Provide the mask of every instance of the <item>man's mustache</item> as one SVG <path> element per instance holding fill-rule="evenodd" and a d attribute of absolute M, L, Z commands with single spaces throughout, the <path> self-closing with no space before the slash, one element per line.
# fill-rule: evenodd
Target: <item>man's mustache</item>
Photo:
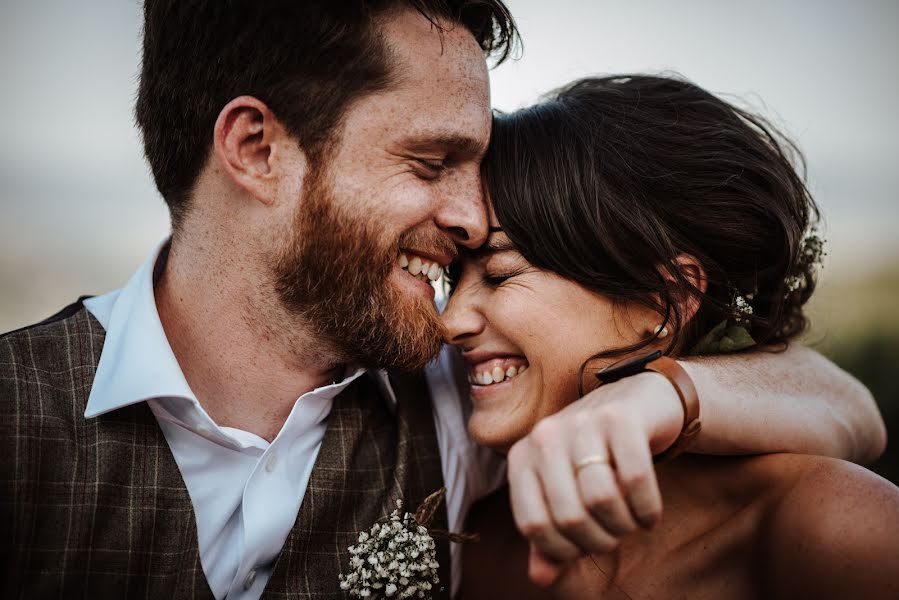
<path fill-rule="evenodd" d="M 446 235 L 436 232 L 432 232 L 417 230 L 410 230 L 403 233 L 400 237 L 398 244 L 400 248 L 418 253 L 436 256 L 447 257 L 452 261 L 458 257 L 459 250 L 453 240 Z"/>

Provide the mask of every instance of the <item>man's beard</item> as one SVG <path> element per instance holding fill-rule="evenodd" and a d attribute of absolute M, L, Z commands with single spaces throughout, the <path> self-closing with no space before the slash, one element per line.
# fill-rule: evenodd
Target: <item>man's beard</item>
<path fill-rule="evenodd" d="M 301 317 L 311 332 L 339 353 L 338 360 L 370 368 L 396 368 L 407 371 L 420 370 L 440 352 L 444 330 L 432 301 L 421 295 L 414 296 L 397 288 L 390 280 L 400 248 L 432 249 L 455 255 L 456 249 L 450 240 L 408 231 L 398 240 L 382 240 L 377 233 L 379 224 L 366 221 L 364 211 L 339 210 L 333 191 L 327 183 L 322 169 L 317 169 L 304 182 L 304 201 L 298 211 L 290 239 L 273 267 L 277 294 L 287 311 Z"/>

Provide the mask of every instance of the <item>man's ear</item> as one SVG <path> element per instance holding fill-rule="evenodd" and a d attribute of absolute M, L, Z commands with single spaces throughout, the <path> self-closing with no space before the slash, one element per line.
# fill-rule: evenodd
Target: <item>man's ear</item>
<path fill-rule="evenodd" d="M 265 103 L 252 96 L 240 96 L 230 101 L 220 112 L 214 128 L 213 148 L 218 162 L 233 182 L 259 201 L 269 205 L 274 203 L 277 195 L 279 162 L 283 157 L 279 156 L 279 145 L 286 136 L 286 131 Z"/>

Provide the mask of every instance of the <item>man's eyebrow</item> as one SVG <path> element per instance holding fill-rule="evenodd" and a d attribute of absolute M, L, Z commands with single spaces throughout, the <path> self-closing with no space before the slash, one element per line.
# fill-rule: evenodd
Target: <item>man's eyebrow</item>
<path fill-rule="evenodd" d="M 481 157 L 486 151 L 486 140 L 482 141 L 470 136 L 450 133 L 435 132 L 417 134 L 401 140 L 402 146 L 411 150 L 424 151 L 431 151 L 438 150 L 466 156 Z"/>

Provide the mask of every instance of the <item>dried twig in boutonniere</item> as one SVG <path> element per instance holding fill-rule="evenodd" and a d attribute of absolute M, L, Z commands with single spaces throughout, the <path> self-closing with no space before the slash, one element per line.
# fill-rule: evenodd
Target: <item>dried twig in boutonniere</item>
<path fill-rule="evenodd" d="M 369 531 L 360 533 L 357 544 L 348 548 L 350 555 L 350 574 L 340 574 L 340 588 L 354 597 L 372 600 L 380 598 L 429 598 L 439 582 L 435 537 L 448 539 L 457 542 L 477 540 L 476 535 L 454 533 L 444 530 L 428 530 L 446 493 L 445 487 L 428 496 L 413 514 L 406 512 L 401 516 L 402 501 L 397 500 L 397 507 L 387 519 L 375 523 Z"/>

